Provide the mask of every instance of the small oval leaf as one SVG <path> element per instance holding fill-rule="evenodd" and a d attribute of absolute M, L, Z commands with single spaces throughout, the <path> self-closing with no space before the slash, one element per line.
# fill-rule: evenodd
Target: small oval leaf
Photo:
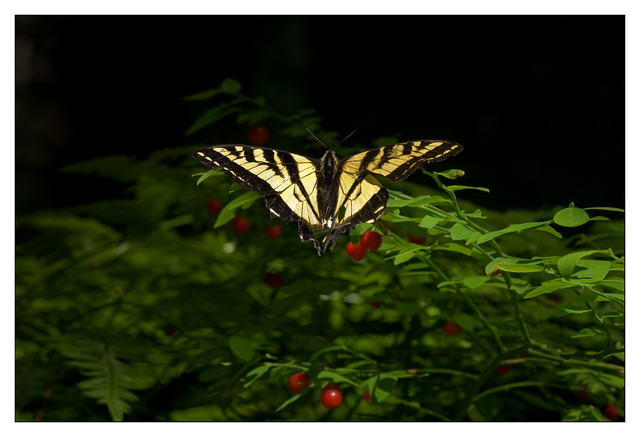
<path fill-rule="evenodd" d="M 553 220 L 557 224 L 561 226 L 568 227 L 576 227 L 586 223 L 589 221 L 589 217 L 587 213 L 580 208 L 570 207 L 571 208 L 566 208 L 560 211 L 555 215 Z"/>

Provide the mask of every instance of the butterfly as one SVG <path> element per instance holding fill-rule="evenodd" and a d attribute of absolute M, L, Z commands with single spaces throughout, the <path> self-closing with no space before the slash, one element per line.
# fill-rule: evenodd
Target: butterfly
<path fill-rule="evenodd" d="M 439 140 L 420 140 L 394 144 L 360 153 L 340 160 L 333 151 L 329 149 L 319 160 L 279 150 L 236 144 L 208 146 L 195 151 L 192 156 L 205 166 L 215 168 L 223 167 L 226 175 L 243 188 L 257 192 L 265 196 L 265 202 L 272 218 L 277 217 L 289 222 L 298 221 L 298 234 L 302 241 L 312 240 L 319 255 L 334 247 L 340 234 L 354 228 L 361 223 L 373 223 L 386 211 L 388 192 L 371 173 L 382 175 L 395 182 L 403 180 L 426 163 L 437 162 L 458 154 L 464 148 L 459 143 Z M 321 244 L 315 237 L 314 231 L 330 229 Z"/>

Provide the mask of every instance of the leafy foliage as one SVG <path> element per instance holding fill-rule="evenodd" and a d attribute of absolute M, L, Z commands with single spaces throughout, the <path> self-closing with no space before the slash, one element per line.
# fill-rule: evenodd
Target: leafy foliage
<path fill-rule="evenodd" d="M 319 258 L 311 245 L 299 242 L 295 223 L 284 226 L 281 237 L 269 240 L 264 231 L 274 224 L 258 195 L 229 192 L 230 182 L 218 172 L 203 172 L 189 156 L 195 147 L 161 150 L 141 162 L 125 157 L 108 157 L 67 167 L 64 171 L 112 178 L 126 187 L 127 197 L 22 217 L 17 219 L 16 292 L 16 416 L 18 420 L 410 420 L 607 420 L 600 411 L 612 401 L 624 417 L 624 293 L 623 220 L 590 215 L 593 209 L 570 205 L 563 209 L 509 212 L 482 211 L 457 197 L 464 189 L 486 189 L 442 183 L 465 175 L 461 170 L 425 172 L 438 186 L 438 191 L 407 182 L 389 185 L 390 199 L 386 213 L 376 225 L 382 234 L 382 246 L 358 263 L 348 258 L 344 250 L 348 239 L 355 242 L 374 225 L 361 224 L 332 251 Z M 243 96 L 240 84 L 228 78 L 221 86 L 186 98 L 195 101 L 226 99 L 203 114 L 187 132 L 195 132 L 232 115 L 239 124 L 262 123 L 279 129 L 280 138 L 306 139 L 309 150 L 315 147 L 303 124 L 327 141 L 336 141 L 338 133 L 322 131 L 312 109 L 284 117 L 268 107 L 264 99 Z M 331 382 L 340 384 L 344 398 L 341 407 L 329 412 L 319 402 L 321 388 Z M 312 383 L 292 397 L 286 381 L 295 372 L 307 373 Z M 253 227 L 244 235 L 234 235 L 230 222 L 241 210 Z M 215 217 L 204 208 L 208 198 L 216 198 L 226 207 Z M 273 287 L 264 281 L 268 273 L 281 275 L 284 286 Z M 463 330 L 447 337 L 441 327 L 453 321 Z M 616 218 L 621 210 L 603 207 L 596 210 Z M 335 147 L 343 156 L 366 148 Z M 398 140 L 393 136 L 372 142 L 378 147 Z M 409 242 L 411 235 L 428 237 L 424 245 Z M 371 404 L 361 398 L 369 390 Z"/>

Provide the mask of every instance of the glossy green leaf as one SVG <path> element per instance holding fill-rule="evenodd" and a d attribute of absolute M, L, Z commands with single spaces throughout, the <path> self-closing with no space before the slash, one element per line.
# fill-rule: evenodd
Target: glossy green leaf
<path fill-rule="evenodd" d="M 575 267 L 577 261 L 584 257 L 592 255 L 597 253 L 608 254 L 608 251 L 602 250 L 592 250 L 590 251 L 584 251 L 574 252 L 570 254 L 564 256 L 559 259 L 557 263 L 557 266 L 561 275 L 566 278 L 570 277 Z"/>
<path fill-rule="evenodd" d="M 222 167 L 220 167 L 216 169 L 212 169 L 204 173 L 201 173 L 195 174 L 192 176 L 201 175 L 197 182 L 197 185 L 200 185 L 200 183 L 212 176 L 217 175 L 222 175 Z"/>
<path fill-rule="evenodd" d="M 584 260 L 582 259 L 576 262 L 576 266 L 584 268 L 584 270 L 580 270 L 576 271 L 576 277 L 582 279 L 586 278 L 595 280 L 600 281 L 604 279 L 609 272 L 612 264 L 608 261 L 602 260 Z"/>
<path fill-rule="evenodd" d="M 598 296 L 592 293 L 582 293 L 579 295 L 572 298 L 571 301 L 572 304 L 579 304 L 589 302 L 593 302 L 597 300 Z"/>
<path fill-rule="evenodd" d="M 442 250 L 456 252 L 469 256 L 472 255 L 473 251 L 467 247 L 461 246 L 455 243 L 446 243 L 448 244 L 443 244 L 437 245 L 432 247 L 432 250 Z"/>
<path fill-rule="evenodd" d="M 564 305 L 558 309 L 557 316 L 560 317 L 565 316 L 571 314 L 579 314 L 589 312 L 593 310 L 587 308 L 583 306 L 573 305 Z"/>
<path fill-rule="evenodd" d="M 423 218 L 419 224 L 420 227 L 425 228 L 431 228 L 436 226 L 439 222 L 443 220 L 442 218 L 429 216 L 428 215 Z"/>
<path fill-rule="evenodd" d="M 584 224 L 589 221 L 589 215 L 580 208 L 570 207 L 571 208 L 566 208 L 556 213 L 553 219 L 555 223 L 561 226 L 568 227 L 576 227 Z"/>
<path fill-rule="evenodd" d="M 547 222 L 529 222 L 531 223 L 513 224 L 501 230 L 495 231 L 490 232 L 483 235 L 478 239 L 477 243 L 481 244 L 503 235 L 522 232 L 528 230 L 534 230 L 532 229 L 543 230 L 549 232 L 549 228 Z"/>
<path fill-rule="evenodd" d="M 449 190 L 454 191 L 469 189 L 483 191 L 488 193 L 491 191 L 487 188 L 481 187 L 474 187 L 458 185 L 452 185 L 447 187 Z"/>
<path fill-rule="evenodd" d="M 444 203 L 451 202 L 439 196 L 424 195 L 411 199 L 392 199 L 388 201 L 387 208 L 399 208 L 409 206 L 415 207 L 422 206 L 428 204 L 440 203 Z"/>
<path fill-rule="evenodd" d="M 552 293 L 556 291 L 561 289 L 574 287 L 577 288 L 577 286 L 563 282 L 547 282 L 538 287 L 535 288 L 523 298 L 525 299 L 529 299 L 540 295 Z"/>
<path fill-rule="evenodd" d="M 623 209 L 611 207 L 589 207 L 587 208 L 582 208 L 585 210 L 601 210 L 619 212 L 625 212 L 625 210 Z"/>
<path fill-rule="evenodd" d="M 490 275 L 494 272 L 493 271 L 497 264 L 502 263 L 516 264 L 519 260 L 520 259 L 514 258 L 500 257 L 496 257 L 490 262 L 486 265 L 484 270 L 486 275 Z"/>
<path fill-rule="evenodd" d="M 541 266 L 529 264 L 498 264 L 495 266 L 502 271 L 510 272 L 515 273 L 526 273 L 539 272 L 545 269 Z"/>
<path fill-rule="evenodd" d="M 452 226 L 451 231 L 451 238 L 454 240 L 462 240 L 466 239 L 472 235 L 475 231 L 460 223 L 457 223 Z"/>
<path fill-rule="evenodd" d="M 471 289 L 474 289 L 479 287 L 485 283 L 489 280 L 490 280 L 490 277 L 486 276 L 473 276 L 469 277 L 465 277 L 463 281 L 465 285 Z"/>

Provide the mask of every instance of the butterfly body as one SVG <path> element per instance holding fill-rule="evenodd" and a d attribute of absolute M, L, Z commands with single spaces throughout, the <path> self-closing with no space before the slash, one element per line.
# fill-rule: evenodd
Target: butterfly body
<path fill-rule="evenodd" d="M 387 191 L 370 173 L 380 174 L 388 177 L 393 181 L 403 180 L 425 163 L 439 161 L 458 154 L 463 148 L 459 143 L 436 140 L 422 140 L 391 145 L 354 155 L 340 160 L 332 150 L 328 150 L 320 160 L 278 150 L 235 144 L 210 146 L 195 151 L 192 156 L 206 166 L 213 168 L 224 167 L 225 174 L 242 187 L 262 194 L 272 217 L 278 217 L 286 221 L 298 221 L 299 235 L 302 241 L 312 240 L 319 255 L 334 247 L 340 234 L 365 222 L 372 223 L 385 213 L 388 197 Z M 314 232 L 328 227 L 329 231 L 321 245 L 314 236 Z"/>

